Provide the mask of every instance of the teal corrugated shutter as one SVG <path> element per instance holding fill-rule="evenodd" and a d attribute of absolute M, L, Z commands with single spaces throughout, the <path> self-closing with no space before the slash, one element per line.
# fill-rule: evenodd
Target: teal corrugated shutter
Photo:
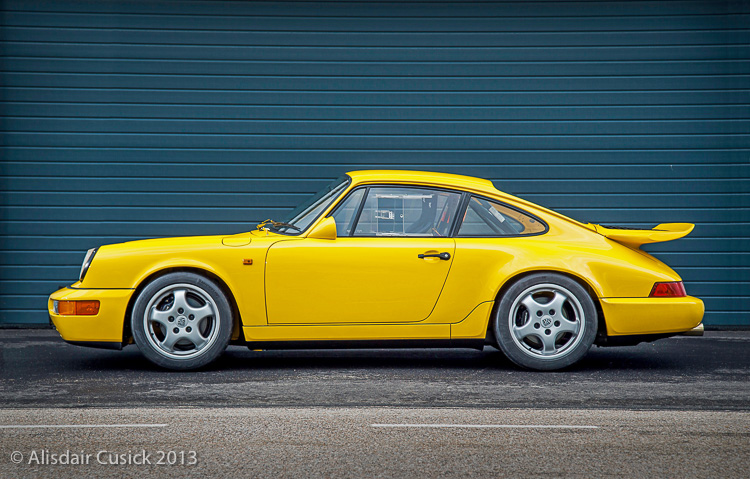
<path fill-rule="evenodd" d="M 278 216 L 345 170 L 376 167 L 439 170 L 489 178 L 504 190 L 585 221 L 633 226 L 675 221 L 698 224 L 687 239 L 648 248 L 683 275 L 689 292 L 706 300 L 708 325 L 750 325 L 750 140 L 750 16 L 746 2 L 693 1 L 549 2 L 369 2 L 47 1 L 6 0 L 2 4 L 2 223 L 0 251 L 0 324 L 46 324 L 46 296 L 59 285 L 74 282 L 87 247 L 145 237 L 240 232 L 261 219 Z"/>

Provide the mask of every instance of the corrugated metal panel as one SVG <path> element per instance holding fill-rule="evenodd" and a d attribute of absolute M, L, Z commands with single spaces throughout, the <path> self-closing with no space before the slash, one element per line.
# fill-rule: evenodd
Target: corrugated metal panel
<path fill-rule="evenodd" d="M 390 167 L 454 172 L 491 178 L 498 187 L 584 221 L 643 226 L 669 221 L 696 222 L 696 230 L 686 239 L 649 248 L 684 276 L 689 292 L 706 299 L 708 325 L 749 325 L 750 319 L 750 9 L 747 2 L 690 1 L 398 2 L 269 2 L 106 1 L 2 1 L 2 221 L 0 257 L 0 323 L 44 323 L 46 295 L 76 277 L 86 247 L 144 237 L 240 232 L 256 221 L 281 214 L 346 169 Z"/>

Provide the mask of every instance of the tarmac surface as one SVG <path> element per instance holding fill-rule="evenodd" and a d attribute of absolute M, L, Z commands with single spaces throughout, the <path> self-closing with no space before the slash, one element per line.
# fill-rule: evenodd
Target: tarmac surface
<path fill-rule="evenodd" d="M 356 407 L 371 406 L 396 407 L 592 408 L 750 410 L 750 332 L 708 331 L 704 337 L 673 337 L 632 347 L 592 348 L 585 359 L 568 370 L 557 372 L 531 372 L 518 369 L 497 350 L 488 346 L 483 352 L 465 349 L 252 351 L 243 347 L 231 346 L 220 360 L 199 372 L 172 372 L 161 370 L 142 357 L 134 344 L 119 351 L 90 349 L 66 344 L 52 330 L 0 330 L 0 407 L 109 407 L 174 406 L 245 407 Z"/>
<path fill-rule="evenodd" d="M 0 423 L 43 425 L 58 427 L 0 429 L 0 457 L 3 477 L 130 477 L 146 475 L 191 477 L 408 477 L 747 477 L 749 413 L 709 411 L 555 410 L 403 408 L 161 408 L 144 413 L 144 409 L 112 409 L 0 410 Z M 53 464 L 65 460 L 66 450 L 69 458 L 77 456 L 79 464 Z M 111 427 L 70 428 L 76 425 L 107 425 Z"/>
<path fill-rule="evenodd" d="M 231 346 L 219 362 L 198 372 L 177 373 L 160 370 L 142 358 L 134 345 L 119 351 L 95 350 L 68 345 L 50 330 L 0 330 L 0 477 L 136 477 L 145 474 L 167 477 L 542 477 L 746 477 L 750 462 L 750 332 L 708 331 L 704 337 L 675 337 L 633 347 L 593 348 L 581 363 L 562 372 L 540 373 L 518 370 L 498 350 L 424 350 L 256 351 Z"/>

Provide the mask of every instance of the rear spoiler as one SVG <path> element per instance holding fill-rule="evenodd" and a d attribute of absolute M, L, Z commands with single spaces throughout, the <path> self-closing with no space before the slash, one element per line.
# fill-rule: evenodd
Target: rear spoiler
<path fill-rule="evenodd" d="M 683 237 L 687 235 L 693 230 L 695 225 L 690 223 L 665 223 L 659 225 L 652 229 L 636 229 L 621 227 L 604 226 L 596 224 L 592 225 L 596 232 L 610 239 L 631 247 L 637 248 L 644 244 L 654 243 L 675 240 Z"/>

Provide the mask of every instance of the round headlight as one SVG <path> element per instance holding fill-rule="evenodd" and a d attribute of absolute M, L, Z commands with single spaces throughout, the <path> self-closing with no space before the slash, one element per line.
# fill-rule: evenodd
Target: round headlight
<path fill-rule="evenodd" d="M 88 250 L 84 259 L 82 265 L 79 276 L 79 280 L 82 282 L 90 266 L 96 252 L 98 248 L 93 248 Z"/>

